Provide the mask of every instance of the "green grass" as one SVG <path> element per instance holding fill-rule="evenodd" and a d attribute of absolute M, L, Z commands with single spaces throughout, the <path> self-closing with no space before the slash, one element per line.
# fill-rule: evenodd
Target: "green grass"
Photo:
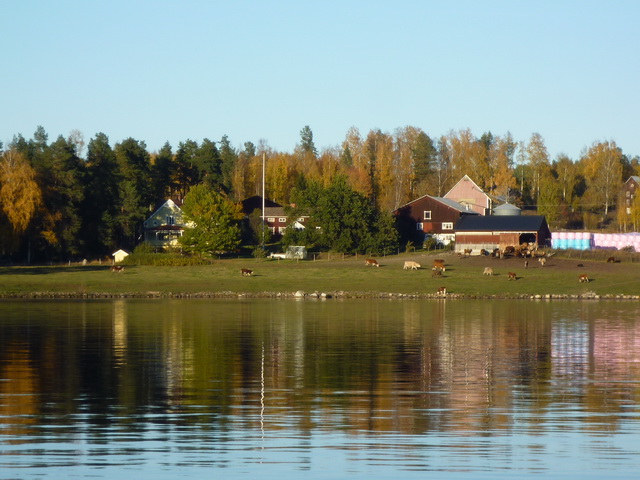
<path fill-rule="evenodd" d="M 597 260 L 552 257 L 543 268 L 533 259 L 526 270 L 522 260 L 513 258 L 497 260 L 484 257 L 460 258 L 449 253 L 436 256 L 417 253 L 379 258 L 380 268 L 364 266 L 364 257 L 341 258 L 297 261 L 286 260 L 236 259 L 218 260 L 207 266 L 165 267 L 153 266 L 126 266 L 124 273 L 111 273 L 108 266 L 90 265 L 15 267 L 0 267 L 0 296 L 41 294 L 100 295 L 120 294 L 143 295 L 165 295 L 230 292 L 253 294 L 268 292 L 292 293 L 296 291 L 332 293 L 342 291 L 354 294 L 433 294 L 443 285 L 452 294 L 479 296 L 505 296 L 559 294 L 574 295 L 593 292 L 599 295 L 640 295 L 640 264 L 628 261 L 612 264 Z M 434 258 L 444 258 L 448 266 L 443 278 L 432 278 L 430 267 Z M 403 271 L 403 262 L 410 259 L 420 262 L 424 268 L 416 271 Z M 589 284 L 577 282 L 579 273 L 587 273 L 592 280 Z M 491 266 L 496 274 L 491 277 L 481 275 L 485 266 Z M 240 268 L 251 268 L 256 275 L 243 278 Z M 507 275 L 509 271 L 515 272 L 519 280 L 509 281 Z"/>

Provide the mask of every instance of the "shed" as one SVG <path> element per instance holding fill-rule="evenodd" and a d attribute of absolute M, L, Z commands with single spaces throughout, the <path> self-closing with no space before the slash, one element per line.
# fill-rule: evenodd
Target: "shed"
<path fill-rule="evenodd" d="M 503 249 L 508 246 L 515 246 L 525 243 L 535 242 L 542 246 L 550 246 L 551 234 L 548 225 L 544 216 L 536 216 L 507 215 L 503 216 L 462 216 L 455 225 L 456 237 L 455 251 L 462 251 L 466 249 L 472 249 L 475 254 L 482 249 L 491 250 L 498 248 Z"/>
<path fill-rule="evenodd" d="M 123 261 L 129 254 L 130 253 L 124 250 L 120 249 L 118 250 L 111 255 L 114 259 L 114 263 L 118 263 Z"/>

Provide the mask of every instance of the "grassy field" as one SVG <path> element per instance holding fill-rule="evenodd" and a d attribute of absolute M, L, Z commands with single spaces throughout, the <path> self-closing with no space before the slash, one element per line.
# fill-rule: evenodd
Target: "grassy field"
<path fill-rule="evenodd" d="M 640 263 L 625 261 L 614 263 L 598 260 L 552 257 L 544 267 L 530 258 L 527 270 L 522 259 L 496 259 L 475 256 L 464 259 L 450 253 L 435 255 L 417 253 L 396 255 L 378 259 L 380 268 L 364 266 L 364 257 L 324 256 L 317 260 L 296 261 L 288 260 L 231 259 L 219 260 L 208 266 L 171 267 L 127 266 L 123 273 L 111 273 L 108 265 L 78 265 L 18 267 L 0 267 L 0 296 L 38 296 L 44 294 L 80 296 L 85 295 L 170 295 L 216 294 L 227 292 L 254 294 L 277 293 L 290 294 L 295 291 L 332 293 L 345 292 L 356 295 L 374 295 L 390 293 L 427 295 L 435 293 L 439 287 L 446 287 L 449 294 L 471 296 L 496 296 L 515 297 L 521 295 L 578 295 L 592 292 L 598 295 L 640 295 Z M 432 278 L 431 266 L 434 258 L 444 259 L 448 268 L 442 278 Z M 402 270 L 404 260 L 415 260 L 423 266 L 419 271 Z M 579 273 L 588 273 L 591 283 L 578 283 Z M 253 277 L 242 277 L 240 268 L 251 268 L 254 272 Z M 494 270 L 494 276 L 482 276 L 483 269 L 488 266 Z M 518 280 L 509 282 L 507 272 L 515 272 Z"/>

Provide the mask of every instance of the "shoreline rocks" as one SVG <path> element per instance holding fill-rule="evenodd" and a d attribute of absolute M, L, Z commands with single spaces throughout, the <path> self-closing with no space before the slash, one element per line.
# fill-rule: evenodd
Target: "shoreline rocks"
<path fill-rule="evenodd" d="M 316 300 L 339 299 L 387 299 L 391 300 L 406 299 L 462 300 L 469 299 L 504 300 L 533 300 L 537 301 L 566 300 L 615 300 L 636 301 L 640 300 L 640 295 L 616 294 L 599 295 L 594 292 L 586 292 L 579 294 L 526 294 L 504 295 L 461 294 L 451 293 L 424 293 L 370 292 L 347 292 L 343 291 L 329 292 L 306 292 L 300 290 L 293 292 L 234 292 L 230 291 L 212 292 L 162 292 L 156 291 L 119 293 L 107 292 L 45 292 L 11 293 L 0 294 L 0 299 L 26 300 L 45 299 L 81 300 L 96 299 L 227 299 L 231 298 L 246 299 L 303 299 Z"/>

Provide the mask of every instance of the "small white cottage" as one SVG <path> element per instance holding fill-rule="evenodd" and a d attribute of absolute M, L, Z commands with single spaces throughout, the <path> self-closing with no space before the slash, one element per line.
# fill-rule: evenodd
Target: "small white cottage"
<path fill-rule="evenodd" d="M 114 258 L 114 263 L 118 263 L 123 261 L 129 254 L 130 253 L 125 251 L 125 250 L 120 249 L 118 250 L 112 254 L 113 260 Z"/>

